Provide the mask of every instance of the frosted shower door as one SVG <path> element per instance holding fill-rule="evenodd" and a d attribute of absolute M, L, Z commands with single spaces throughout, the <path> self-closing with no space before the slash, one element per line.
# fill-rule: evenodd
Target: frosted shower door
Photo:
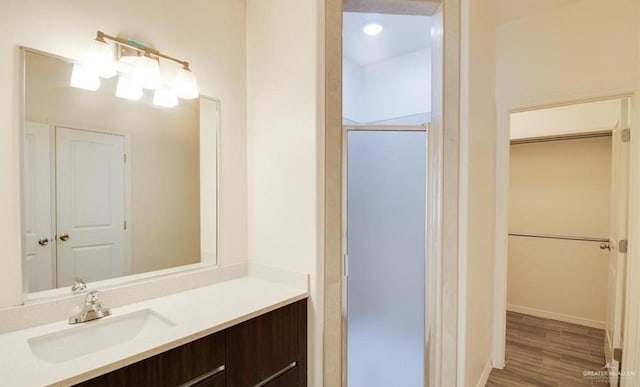
<path fill-rule="evenodd" d="M 422 387 L 424 383 L 425 234 L 426 156 L 426 132 L 372 131 L 349 131 L 348 135 L 347 184 L 347 246 L 348 256 L 347 301 L 347 367 L 349 387 Z"/>

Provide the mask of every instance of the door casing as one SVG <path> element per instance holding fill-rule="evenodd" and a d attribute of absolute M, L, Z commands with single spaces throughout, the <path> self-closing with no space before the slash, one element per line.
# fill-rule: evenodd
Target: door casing
<path fill-rule="evenodd" d="M 631 106 L 634 107 L 634 92 L 622 91 L 615 93 L 588 96 L 570 96 L 563 100 L 553 102 L 538 100 L 525 101 L 511 105 L 498 104 L 496 158 L 496 176 L 495 229 L 494 282 L 493 323 L 492 352 L 492 364 L 493 368 L 503 369 L 505 365 L 507 294 L 508 218 L 509 161 L 510 134 L 510 114 L 515 113 L 606 100 L 629 99 Z M 634 126 L 632 122 L 632 132 Z"/>

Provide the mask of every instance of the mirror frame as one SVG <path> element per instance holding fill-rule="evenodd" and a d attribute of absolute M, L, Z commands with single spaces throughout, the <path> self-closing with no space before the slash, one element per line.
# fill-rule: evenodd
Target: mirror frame
<path fill-rule="evenodd" d="M 27 283 L 28 279 L 27 272 L 25 230 L 25 208 L 24 193 L 25 189 L 24 168 L 24 142 L 26 115 L 26 59 L 27 53 L 42 55 L 61 60 L 71 64 L 76 64 L 80 61 L 25 46 L 18 46 L 19 51 L 18 98 L 19 139 L 18 143 L 19 149 L 20 218 L 21 246 L 21 261 L 23 305 L 72 296 L 71 292 L 69 287 L 61 287 L 32 293 L 28 293 Z M 199 98 L 214 102 L 217 106 L 216 137 L 216 177 L 215 220 L 216 224 L 215 231 L 215 256 L 213 262 L 202 261 L 202 253 L 200 262 L 158 270 L 107 279 L 88 283 L 92 290 L 105 290 L 124 285 L 131 285 L 154 279 L 173 276 L 180 273 L 200 271 L 220 266 L 219 247 L 220 204 L 221 170 L 221 142 L 222 106 L 221 99 L 200 94 Z"/>

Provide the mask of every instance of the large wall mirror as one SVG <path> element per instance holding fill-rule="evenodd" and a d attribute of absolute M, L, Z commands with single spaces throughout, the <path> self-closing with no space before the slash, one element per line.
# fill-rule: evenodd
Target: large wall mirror
<path fill-rule="evenodd" d="M 76 278 L 92 282 L 195 264 L 216 262 L 217 174 L 218 163 L 219 101 L 204 97 L 181 101 L 172 108 L 155 106 L 149 90 L 137 101 L 116 97 L 117 77 L 102 80 L 100 87 L 94 91 L 70 86 L 74 62 L 23 47 L 21 54 L 24 70 L 23 177 L 23 266 L 26 292 L 36 296 L 47 290 L 74 285 Z"/>

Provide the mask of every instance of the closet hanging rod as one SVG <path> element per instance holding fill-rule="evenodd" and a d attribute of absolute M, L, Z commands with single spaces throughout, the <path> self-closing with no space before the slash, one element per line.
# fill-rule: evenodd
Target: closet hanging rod
<path fill-rule="evenodd" d="M 591 138 L 608 137 L 612 137 L 612 131 L 608 130 L 608 131 L 587 132 L 581 133 L 577 133 L 561 135 L 556 135 L 537 137 L 514 139 L 510 141 L 511 145 L 525 144 L 532 143 L 547 142 L 568 140 L 583 139 Z"/>
<path fill-rule="evenodd" d="M 564 236 L 558 235 L 536 234 L 512 233 L 508 233 L 509 236 L 519 237 L 540 238 L 545 239 L 568 240 L 577 241 L 596 242 L 601 243 L 606 242 L 607 244 L 610 240 L 607 238 L 600 238 L 577 236 Z"/>

